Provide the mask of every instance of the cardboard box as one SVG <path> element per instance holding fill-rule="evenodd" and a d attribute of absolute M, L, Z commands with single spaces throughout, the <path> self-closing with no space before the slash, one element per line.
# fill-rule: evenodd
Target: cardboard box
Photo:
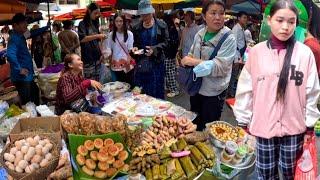
<path fill-rule="evenodd" d="M 9 135 L 10 141 L 13 142 L 22 138 L 22 132 L 26 135 L 26 131 L 30 131 L 31 135 L 35 133 L 31 131 L 33 130 L 37 130 L 41 129 L 43 132 L 36 135 L 46 135 L 55 136 L 57 141 L 56 143 L 61 143 L 61 134 L 62 132 L 60 122 L 60 118 L 58 117 L 38 117 L 34 118 L 30 118 L 20 119 L 18 122 L 11 131 Z"/>

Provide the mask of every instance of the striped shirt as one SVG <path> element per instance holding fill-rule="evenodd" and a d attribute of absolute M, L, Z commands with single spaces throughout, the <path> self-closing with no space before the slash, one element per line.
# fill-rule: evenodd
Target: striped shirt
<path fill-rule="evenodd" d="M 84 98 L 87 93 L 87 89 L 90 85 L 90 80 L 86 80 L 81 76 L 83 75 L 75 75 L 70 72 L 65 72 L 60 78 L 57 85 L 56 96 L 56 105 L 55 110 L 58 115 L 62 114 L 65 110 L 70 109 L 70 104 L 75 101 L 79 99 Z"/>

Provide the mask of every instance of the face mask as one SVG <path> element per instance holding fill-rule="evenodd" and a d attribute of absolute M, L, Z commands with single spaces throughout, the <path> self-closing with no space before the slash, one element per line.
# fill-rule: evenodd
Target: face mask
<path fill-rule="evenodd" d="M 215 65 L 213 61 L 205 61 L 203 62 L 202 62 L 195 67 L 193 69 L 194 74 L 195 72 L 196 77 L 204 77 L 209 75 L 209 73 L 210 75 L 214 66 Z"/>
<path fill-rule="evenodd" d="M 28 29 L 24 34 L 25 39 L 28 39 L 31 35 L 30 31 Z"/>

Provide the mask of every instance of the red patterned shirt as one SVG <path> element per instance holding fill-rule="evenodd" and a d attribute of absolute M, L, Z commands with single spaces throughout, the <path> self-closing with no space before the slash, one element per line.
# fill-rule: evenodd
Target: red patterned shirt
<path fill-rule="evenodd" d="M 79 99 L 84 98 L 87 93 L 87 88 L 90 87 L 90 80 L 85 80 L 80 73 L 78 76 L 70 72 L 65 72 L 67 73 L 63 73 L 59 80 L 57 85 L 56 96 L 56 105 L 55 107 L 57 115 L 58 115 L 62 114 L 65 110 L 70 109 L 70 104 L 75 101 Z"/>

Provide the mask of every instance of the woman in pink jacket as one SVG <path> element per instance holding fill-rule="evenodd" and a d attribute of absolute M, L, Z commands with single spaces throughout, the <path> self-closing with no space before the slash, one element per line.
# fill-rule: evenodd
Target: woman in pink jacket
<path fill-rule="evenodd" d="M 306 46 L 294 40 L 294 31 L 297 24 L 298 12 L 292 1 L 283 0 L 279 0 L 272 6 L 268 20 L 272 34 L 269 40 L 258 44 L 252 48 L 249 54 L 249 58 L 239 78 L 236 100 L 234 111 L 239 126 L 247 128 L 252 135 L 256 136 L 257 142 L 256 152 L 257 156 L 256 169 L 259 179 L 279 179 L 278 166 L 281 171 L 284 179 L 293 179 L 297 159 L 301 156 L 304 139 L 310 133 L 312 133 L 312 128 L 320 116 L 319 112 L 316 105 L 320 94 L 320 89 L 315 60 L 312 51 Z"/>

